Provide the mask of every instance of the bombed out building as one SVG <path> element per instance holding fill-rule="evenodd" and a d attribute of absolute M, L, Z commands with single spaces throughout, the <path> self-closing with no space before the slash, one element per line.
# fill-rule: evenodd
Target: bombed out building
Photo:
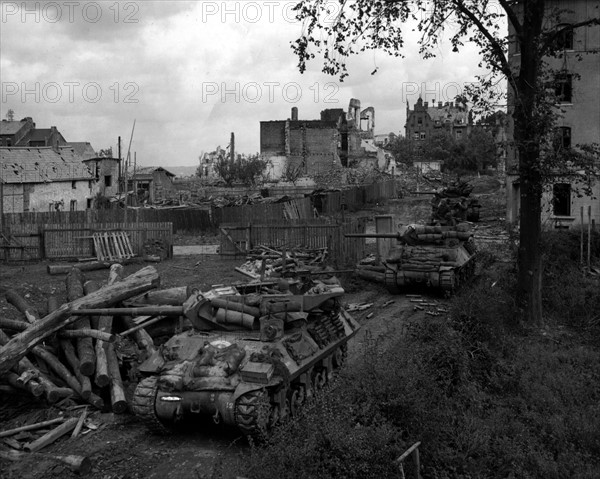
<path fill-rule="evenodd" d="M 273 178 L 286 178 L 286 170 L 293 170 L 309 176 L 322 173 L 336 165 L 344 167 L 352 167 L 367 161 L 378 162 L 378 150 L 374 145 L 374 126 L 375 112 L 372 106 L 361 111 L 360 100 L 351 98 L 347 112 L 340 108 L 322 110 L 318 120 L 299 120 L 298 109 L 294 106 L 291 111 L 291 118 L 284 120 L 264 121 L 260 122 L 260 152 L 262 157 L 270 161 L 272 167 L 271 174 Z"/>

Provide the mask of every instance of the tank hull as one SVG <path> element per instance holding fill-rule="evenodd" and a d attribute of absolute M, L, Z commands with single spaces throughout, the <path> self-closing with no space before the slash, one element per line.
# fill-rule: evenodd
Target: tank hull
<path fill-rule="evenodd" d="M 295 412 L 320 389 L 330 382 L 345 360 L 348 342 L 358 331 L 359 325 L 341 306 L 338 300 L 325 297 L 313 311 L 275 313 L 262 317 L 260 330 L 233 331 L 202 331 L 192 330 L 173 337 L 162 347 L 161 358 L 150 358 L 150 362 L 158 365 L 154 374 L 140 382 L 134 394 L 132 409 L 154 432 L 165 433 L 189 418 L 202 416 L 210 418 L 215 422 L 236 426 L 246 435 L 260 436 Z"/>

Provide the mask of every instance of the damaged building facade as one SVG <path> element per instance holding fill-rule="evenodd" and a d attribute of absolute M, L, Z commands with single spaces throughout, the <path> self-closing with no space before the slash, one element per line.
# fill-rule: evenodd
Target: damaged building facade
<path fill-rule="evenodd" d="M 269 162 L 271 168 L 269 174 L 272 179 L 288 178 L 299 175 L 310 176 L 320 174 L 336 166 L 347 167 L 369 166 L 381 169 L 386 167 L 386 160 L 382 150 L 376 146 L 374 141 L 375 111 L 372 106 L 362 110 L 360 100 L 351 98 L 347 112 L 342 109 L 326 109 L 321 112 L 319 120 L 299 120 L 298 109 L 293 106 L 290 118 L 286 120 L 264 121 L 260 122 L 260 155 Z"/>
<path fill-rule="evenodd" d="M 600 48 L 600 25 L 567 31 L 560 39 L 563 49 L 562 58 L 544 58 L 557 73 L 553 85 L 559 116 L 555 133 L 554 148 L 558 150 L 575 148 L 579 145 L 598 143 L 600 139 L 600 97 L 597 92 L 600 81 L 600 57 L 597 53 Z M 548 183 L 543 194 L 542 223 L 545 228 L 567 229 L 581 225 L 581 212 L 583 207 L 584 214 L 583 223 L 595 222 L 600 224 L 600 179 L 597 174 L 600 166 L 596 157 L 596 177 L 588 178 L 573 170 L 568 175 L 567 165 Z M 520 187 L 517 152 L 511 145 L 513 138 L 514 123 L 512 117 L 514 94 L 509 87 L 507 126 L 508 145 L 506 170 L 507 198 L 507 223 L 514 224 L 518 222 L 520 205 Z M 572 25 L 598 15 L 598 2 L 589 0 L 560 1 L 561 18 L 547 18 L 557 29 Z M 522 58 L 514 42 L 509 42 L 509 62 L 517 69 Z M 515 32 L 509 28 L 509 37 Z M 552 6 L 556 6 L 558 2 L 553 2 Z"/>

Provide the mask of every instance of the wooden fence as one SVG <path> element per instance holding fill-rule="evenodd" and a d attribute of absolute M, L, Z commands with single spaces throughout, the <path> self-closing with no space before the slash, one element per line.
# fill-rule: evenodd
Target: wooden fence
<path fill-rule="evenodd" d="M 148 240 L 163 240 L 170 256 L 172 243 L 172 223 L 160 222 L 141 222 L 136 224 L 130 223 L 83 223 L 17 224 L 5 225 L 4 236 L 5 242 L 0 248 L 0 261 L 35 261 L 45 259 L 63 259 L 86 258 L 95 256 L 92 238 L 92 233 L 107 231 L 124 231 L 128 233 L 134 254 L 140 255 L 144 253 L 144 243 Z"/>
<path fill-rule="evenodd" d="M 82 258 L 95 256 L 92 234 L 97 232 L 112 231 L 123 231 L 127 233 L 132 247 L 133 253 L 137 255 L 144 255 L 144 243 L 148 240 L 161 240 L 166 244 L 169 255 L 171 257 L 172 234 L 172 223 L 156 223 L 146 222 L 137 224 L 111 223 L 74 224 L 69 226 L 53 224 L 44 225 L 43 232 L 44 258 L 49 259 Z"/>
<path fill-rule="evenodd" d="M 31 225 L 54 224 L 63 225 L 105 223 L 126 223 L 134 225 L 142 223 L 163 223 L 168 222 L 173 223 L 173 232 L 197 232 L 206 231 L 214 228 L 209 209 L 191 208 L 180 208 L 128 208 L 126 214 L 124 209 L 91 209 L 79 211 L 44 212 L 7 213 L 3 215 L 3 225 L 9 229 L 19 225 Z"/>
<path fill-rule="evenodd" d="M 265 245 L 275 248 L 284 248 L 288 251 L 305 248 L 310 249 L 327 248 L 330 260 L 337 265 L 354 264 L 364 257 L 364 241 L 360 238 L 347 238 L 343 235 L 350 233 L 365 233 L 366 219 L 360 218 L 340 224 L 323 219 L 315 219 L 307 223 L 296 223 L 236 226 L 221 226 L 220 251 L 222 255 L 243 255 L 254 247 L 260 245 Z"/>
<path fill-rule="evenodd" d="M 310 198 L 297 198 L 284 203 L 266 203 L 219 208 L 213 207 L 212 212 L 212 218 L 215 225 L 230 224 L 256 224 L 280 222 L 285 220 L 309 219 L 314 217 L 314 210 Z"/>

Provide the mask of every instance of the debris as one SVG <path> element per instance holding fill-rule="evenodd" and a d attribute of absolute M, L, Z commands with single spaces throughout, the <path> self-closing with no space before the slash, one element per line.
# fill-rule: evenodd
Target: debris
<path fill-rule="evenodd" d="M 63 463 L 68 465 L 72 471 L 82 475 L 90 473 L 91 468 L 91 462 L 89 458 L 84 456 L 70 455 L 56 455 L 37 453 L 32 452 L 28 453 L 16 451 L 0 451 L 0 457 L 13 461 L 21 461 L 29 457 L 39 460 L 46 459 Z"/>
<path fill-rule="evenodd" d="M 78 418 L 70 418 L 57 427 L 31 443 L 25 445 L 24 449 L 29 452 L 35 452 L 43 448 L 52 443 L 75 428 L 78 422 Z"/>
<path fill-rule="evenodd" d="M 384 308 L 395 302 L 394 300 L 389 300 L 385 302 L 381 307 L 382 308 Z"/>
<path fill-rule="evenodd" d="M 348 304 L 346 310 L 347 312 L 362 311 L 367 309 L 374 305 L 372 304 L 374 303 L 351 303 L 353 304 Z"/>
<path fill-rule="evenodd" d="M 39 429 L 52 425 L 63 423 L 65 419 L 61 417 L 41 422 L 33 424 L 31 424 L 0 432 L 0 438 L 11 436 L 23 431 L 28 431 L 32 430 Z"/>

